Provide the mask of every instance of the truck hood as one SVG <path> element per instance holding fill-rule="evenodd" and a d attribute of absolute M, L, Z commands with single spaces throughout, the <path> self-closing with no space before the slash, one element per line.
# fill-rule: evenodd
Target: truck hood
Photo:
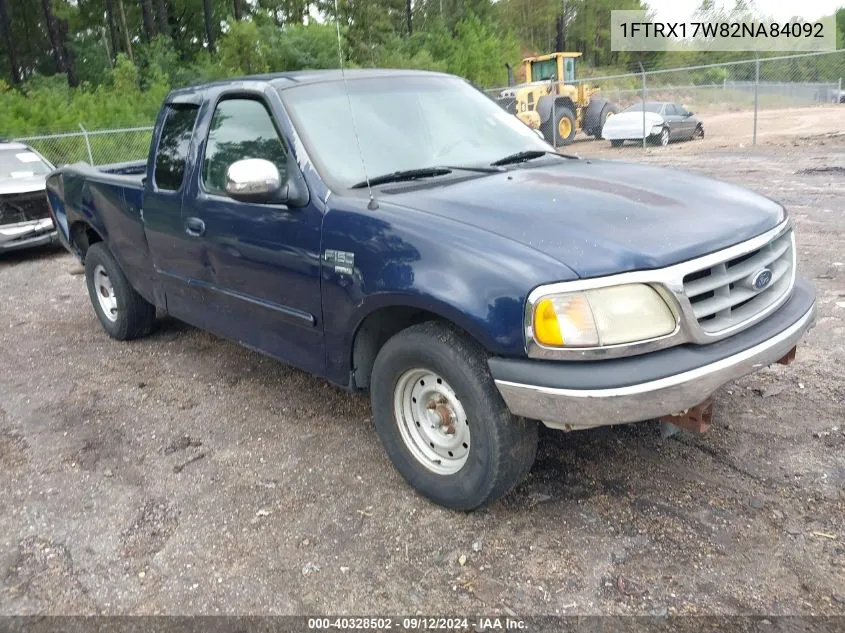
<path fill-rule="evenodd" d="M 557 259 L 584 278 L 663 267 L 687 260 L 745 241 L 772 228 L 782 221 L 786 213 L 778 203 L 738 186 L 679 171 L 614 161 L 573 160 L 546 166 L 527 167 L 448 185 L 413 189 L 388 197 L 392 202 L 427 213 L 455 220 L 508 238 Z"/>
<path fill-rule="evenodd" d="M 9 195 L 42 191 L 46 189 L 46 175 L 42 174 L 15 178 L 0 178 L 0 195 Z"/>

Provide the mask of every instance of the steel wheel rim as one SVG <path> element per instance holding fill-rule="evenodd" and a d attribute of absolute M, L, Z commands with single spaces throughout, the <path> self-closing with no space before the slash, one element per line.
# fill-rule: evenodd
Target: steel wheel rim
<path fill-rule="evenodd" d="M 661 133 L 660 140 L 661 145 L 664 146 L 668 145 L 669 139 L 669 134 L 668 130 L 664 129 Z"/>
<path fill-rule="evenodd" d="M 106 271 L 102 265 L 97 265 L 93 274 L 93 282 L 95 294 L 103 314 L 110 322 L 116 322 L 118 315 L 117 301 L 113 285 Z"/>
<path fill-rule="evenodd" d="M 560 137 L 564 139 L 568 138 L 571 132 L 572 128 L 571 123 L 568 118 L 564 117 L 559 121 L 558 130 Z"/>
<path fill-rule="evenodd" d="M 452 475 L 461 470 L 468 459 L 470 448 L 470 430 L 465 410 L 451 386 L 440 376 L 429 370 L 417 368 L 404 372 L 397 382 L 394 391 L 394 416 L 405 446 L 417 461 L 429 470 L 439 475 Z"/>

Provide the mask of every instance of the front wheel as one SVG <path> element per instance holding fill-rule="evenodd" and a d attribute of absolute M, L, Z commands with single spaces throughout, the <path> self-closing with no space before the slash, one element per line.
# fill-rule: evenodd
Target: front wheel
<path fill-rule="evenodd" d="M 536 422 L 514 417 L 507 409 L 490 376 L 485 356 L 477 346 L 456 330 L 442 323 L 428 322 L 404 330 L 390 339 L 379 352 L 374 365 L 371 381 L 371 400 L 376 430 L 390 459 L 409 484 L 425 497 L 447 508 L 469 511 L 490 504 L 516 486 L 528 473 L 535 457 L 538 433 Z"/>
<path fill-rule="evenodd" d="M 655 135 L 652 139 L 653 144 L 661 146 L 668 146 L 670 138 L 670 133 L 668 127 L 663 127 L 659 134 Z"/>
<path fill-rule="evenodd" d="M 542 130 L 547 141 L 554 146 L 562 146 L 570 144 L 574 139 L 576 135 L 576 119 L 574 114 L 571 109 L 563 107 L 557 107 L 552 113 L 550 120 L 543 124 Z"/>

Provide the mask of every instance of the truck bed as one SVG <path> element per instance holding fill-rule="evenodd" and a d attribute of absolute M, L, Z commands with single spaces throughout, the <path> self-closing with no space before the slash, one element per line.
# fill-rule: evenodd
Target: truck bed
<path fill-rule="evenodd" d="M 118 261 L 131 278 L 139 280 L 152 280 L 152 267 L 141 215 L 143 199 L 146 162 L 141 161 L 106 165 L 95 167 L 83 162 L 59 168 L 47 178 L 47 194 L 58 230 L 68 241 L 75 230 L 86 225 L 95 231 L 100 238 L 109 242 Z M 147 288 L 136 288 L 145 295 Z"/>

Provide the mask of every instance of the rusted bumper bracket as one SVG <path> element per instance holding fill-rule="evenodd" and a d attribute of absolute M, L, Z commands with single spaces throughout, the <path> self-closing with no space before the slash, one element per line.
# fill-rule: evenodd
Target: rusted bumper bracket
<path fill-rule="evenodd" d="M 787 354 L 777 361 L 778 364 L 787 365 L 791 364 L 795 360 L 797 348 L 795 345 Z"/>
<path fill-rule="evenodd" d="M 663 424 L 670 424 L 676 427 L 696 433 L 703 433 L 709 428 L 712 422 L 713 412 L 713 399 L 707 399 L 707 400 L 681 413 L 664 416 L 658 419 Z"/>

